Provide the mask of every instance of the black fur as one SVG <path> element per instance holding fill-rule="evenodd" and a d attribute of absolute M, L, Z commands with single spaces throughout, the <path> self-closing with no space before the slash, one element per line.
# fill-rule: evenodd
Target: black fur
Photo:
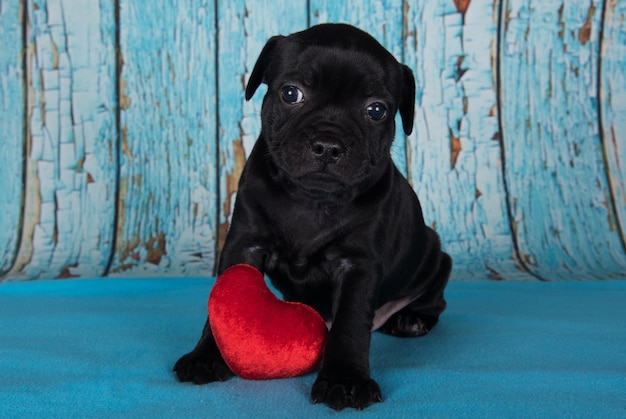
<path fill-rule="evenodd" d="M 218 275 L 233 264 L 249 263 L 266 274 L 287 300 L 303 302 L 313 307 L 331 324 L 320 371 L 312 390 L 312 400 L 340 410 L 345 407 L 363 408 L 382 399 L 379 387 L 370 377 L 369 354 L 371 330 L 376 327 L 389 334 L 400 336 L 419 336 L 428 332 L 436 323 L 446 304 L 443 295 L 451 267 L 451 258 L 441 250 L 437 234 L 425 225 L 419 201 L 409 184 L 392 163 L 390 149 L 395 134 L 394 115 L 399 110 L 406 134 L 412 132 L 415 86 L 410 68 L 400 64 L 369 35 L 348 25 L 319 25 L 287 37 L 277 36 L 267 42 L 251 75 L 246 91 L 246 99 L 251 98 L 261 83 L 269 85 L 262 107 L 262 131 L 242 174 L 231 226 L 219 262 Z M 194 350 L 180 359 L 174 368 L 179 380 L 201 383 L 227 379 L 232 374 L 219 354 L 207 320 L 201 339 Z M 386 107 L 387 115 L 379 109 L 368 108 L 372 103 Z"/>

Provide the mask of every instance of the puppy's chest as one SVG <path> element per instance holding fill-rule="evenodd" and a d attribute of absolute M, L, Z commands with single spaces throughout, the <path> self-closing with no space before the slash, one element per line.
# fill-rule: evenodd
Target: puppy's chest
<path fill-rule="evenodd" d="M 335 289 L 334 279 L 332 274 L 334 270 L 332 261 L 329 257 L 328 248 L 311 248 L 296 246 L 285 241 L 276 240 L 267 258 L 265 269 L 274 286 L 279 290 L 287 301 L 300 301 L 313 307 L 327 320 L 332 318 L 333 293 Z"/>
<path fill-rule="evenodd" d="M 295 280 L 299 279 L 303 280 L 309 275 L 312 270 L 318 270 L 325 266 L 329 260 L 327 255 L 330 242 L 322 241 L 305 231 L 299 230 L 295 230 L 288 233 L 279 235 L 275 237 L 269 247 L 268 252 L 269 257 L 266 266 L 267 271 L 280 271 L 286 273 Z"/>
<path fill-rule="evenodd" d="M 290 223 L 284 223 L 269 243 L 268 256 L 266 267 L 267 271 L 276 271 L 289 276 L 294 281 L 304 281 L 314 276 L 318 281 L 320 276 L 327 275 L 328 271 L 332 271 L 332 265 L 336 262 L 337 254 L 341 253 L 338 249 L 342 247 L 345 239 L 342 229 L 336 225 L 331 225 L 326 222 L 317 222 L 300 218 Z"/>

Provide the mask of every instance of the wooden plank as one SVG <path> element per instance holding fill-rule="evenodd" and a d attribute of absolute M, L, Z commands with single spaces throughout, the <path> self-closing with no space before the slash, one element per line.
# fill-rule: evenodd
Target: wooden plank
<path fill-rule="evenodd" d="M 260 116 L 262 99 L 266 91 L 265 86 L 261 86 L 251 101 L 245 103 L 244 96 L 245 87 L 258 56 L 266 41 L 272 36 L 279 34 L 286 35 L 307 28 L 307 0 L 276 0 L 252 1 L 238 0 L 218 3 L 218 27 L 219 49 L 218 69 L 219 79 L 218 87 L 219 119 L 219 168 L 220 190 L 219 219 L 219 245 L 220 250 L 229 227 L 240 175 L 247 157 L 260 132 Z"/>
<path fill-rule="evenodd" d="M 622 276 L 626 265 L 626 260 L 619 233 L 615 226 L 599 131 L 598 98 L 599 37 L 601 29 L 602 2 L 598 0 L 571 2 L 560 0 L 508 0 L 505 4 L 505 18 L 503 27 L 500 70 L 506 177 L 519 249 L 527 266 L 540 276 L 550 279 L 586 279 Z"/>
<path fill-rule="evenodd" d="M 310 21 L 312 25 L 322 23 L 347 23 L 359 27 L 374 37 L 394 55 L 398 61 L 403 62 L 403 32 L 404 4 L 403 0 L 372 0 L 368 1 L 356 0 L 349 0 L 340 2 L 329 0 L 310 0 Z M 407 175 L 406 154 L 406 140 L 399 115 L 397 115 L 396 120 L 397 131 L 391 151 L 395 163 L 403 174 Z"/>
<path fill-rule="evenodd" d="M 23 169 L 23 125 L 24 121 L 23 92 L 22 29 L 22 12 L 21 2 L 17 0 L 0 1 L 0 44 L 4 47 L 0 48 L 0 161 L 0 223 L 0 277 L 10 269 L 16 256 L 20 229 L 21 207 L 23 196 L 23 183 L 22 179 Z"/>
<path fill-rule="evenodd" d="M 116 250 L 111 273 L 124 274 L 211 275 L 215 257 L 216 223 L 216 146 L 215 141 L 216 107 L 215 68 L 216 52 L 215 29 L 215 5 L 213 0 L 160 0 L 149 3 L 121 0 L 120 5 L 120 52 L 123 63 L 120 82 L 121 134 L 119 212 Z"/>
<path fill-rule="evenodd" d="M 406 58 L 417 78 L 416 133 L 409 137 L 409 177 L 421 200 L 426 220 L 440 233 L 444 247 L 454 259 L 453 278 L 459 280 L 488 278 L 495 279 L 530 279 L 517 262 L 509 221 L 501 162 L 502 154 L 499 129 L 495 71 L 499 2 L 492 0 L 473 0 L 459 5 L 447 0 L 410 3 L 407 16 Z"/>
<path fill-rule="evenodd" d="M 609 178 L 614 201 L 614 206 L 619 224 L 622 240 L 626 240 L 626 1 L 612 0 L 606 0 L 605 7 L 601 47 L 600 78 L 600 101 L 602 133 Z"/>
<path fill-rule="evenodd" d="M 11 273 L 26 278 L 96 276 L 103 272 L 109 259 L 113 232 L 115 189 L 115 99 L 114 10 L 113 3 L 94 0 L 75 2 L 59 0 L 29 0 L 27 4 L 28 21 L 27 48 L 27 147 L 24 225 L 19 254 Z"/>

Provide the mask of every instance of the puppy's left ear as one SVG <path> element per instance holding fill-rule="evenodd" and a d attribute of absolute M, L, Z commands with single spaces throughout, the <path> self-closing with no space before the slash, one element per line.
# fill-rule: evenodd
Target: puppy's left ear
<path fill-rule="evenodd" d="M 415 84 L 415 80 L 411 69 L 405 65 L 401 65 L 402 80 L 401 91 L 399 106 L 399 111 L 401 116 L 404 132 L 408 135 L 412 132 L 413 128 L 415 105 L 415 95 L 416 91 Z"/>
<path fill-rule="evenodd" d="M 276 52 L 279 41 L 284 38 L 284 36 L 278 35 L 269 39 L 263 48 L 257 61 L 254 67 L 247 85 L 245 93 L 245 99 L 250 100 L 261 83 L 267 83 L 267 72 L 272 62 Z"/>

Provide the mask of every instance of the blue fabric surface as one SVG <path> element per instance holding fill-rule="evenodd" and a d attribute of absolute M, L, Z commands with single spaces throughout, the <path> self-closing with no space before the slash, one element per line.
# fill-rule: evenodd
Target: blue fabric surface
<path fill-rule="evenodd" d="M 177 358 L 194 346 L 204 321 L 206 302 L 212 279 L 158 278 L 139 279 L 105 278 L 0 284 L 0 416 L 9 418 L 28 417 L 173 417 L 379 417 L 569 417 L 626 418 L 626 281 L 550 283 L 451 283 L 447 293 L 449 305 L 438 326 L 426 338 L 400 339 L 377 333 L 373 334 L 371 364 L 374 378 L 379 382 L 385 401 L 362 412 L 346 410 L 338 414 L 324 406 L 309 404 L 309 390 L 315 375 L 282 380 L 256 382 L 235 378 L 223 383 L 200 386 L 178 383 L 170 369 Z"/>

